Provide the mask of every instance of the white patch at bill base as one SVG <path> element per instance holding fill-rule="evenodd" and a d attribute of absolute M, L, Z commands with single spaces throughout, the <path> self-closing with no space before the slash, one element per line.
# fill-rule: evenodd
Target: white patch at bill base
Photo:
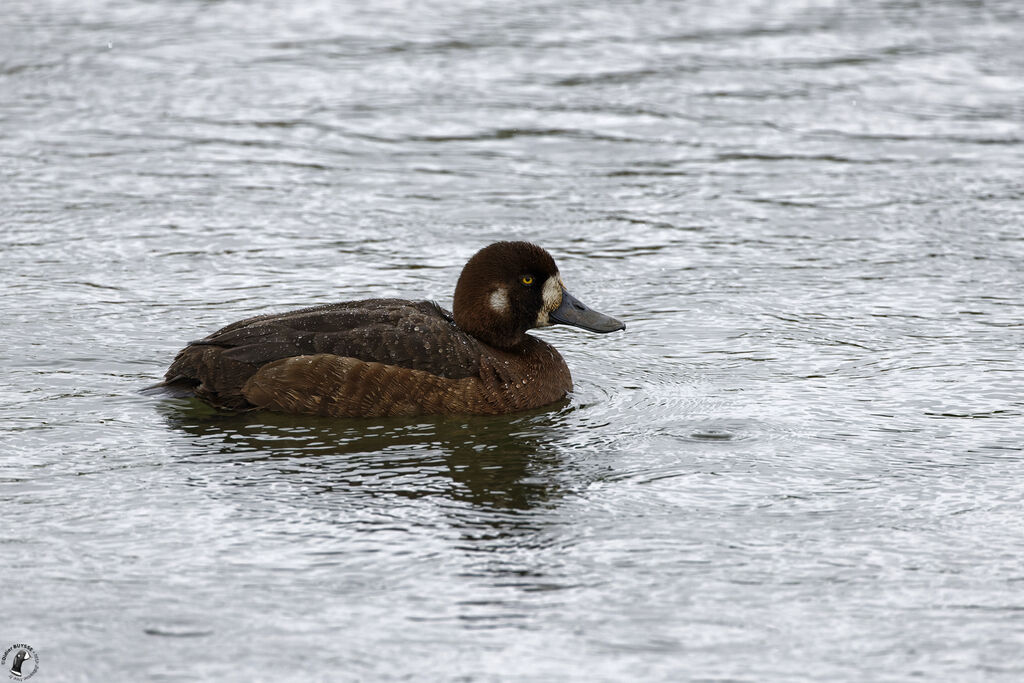
<path fill-rule="evenodd" d="M 545 282 L 542 291 L 542 307 L 538 314 L 535 327 L 541 327 L 550 326 L 549 313 L 557 308 L 562 303 L 562 293 L 563 285 L 557 273 L 548 278 Z"/>

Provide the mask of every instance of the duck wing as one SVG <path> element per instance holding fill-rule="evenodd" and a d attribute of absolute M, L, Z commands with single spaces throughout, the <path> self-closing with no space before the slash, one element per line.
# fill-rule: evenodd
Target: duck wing
<path fill-rule="evenodd" d="M 446 378 L 458 378 L 476 375 L 479 371 L 480 342 L 458 329 L 449 313 L 433 302 L 418 302 L 388 299 L 371 299 L 327 305 L 279 314 L 262 316 L 234 323 L 191 345 L 222 347 L 224 358 L 259 365 L 286 357 L 324 353 L 424 371 Z"/>
<path fill-rule="evenodd" d="M 203 339 L 191 343 L 179 353 L 165 375 L 165 385 L 192 385 L 196 394 L 217 405 L 230 408 L 244 408 L 247 404 L 240 392 L 246 381 L 267 363 L 291 357 L 325 354 L 420 371 L 448 379 L 472 377 L 479 373 L 482 344 L 456 326 L 450 314 L 435 303 L 388 299 L 370 299 L 325 305 L 277 314 L 263 315 L 232 323 Z"/>

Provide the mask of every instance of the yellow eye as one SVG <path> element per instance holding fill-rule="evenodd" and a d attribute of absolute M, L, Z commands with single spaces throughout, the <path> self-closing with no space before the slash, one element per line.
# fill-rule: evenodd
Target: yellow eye
<path fill-rule="evenodd" d="M 524 285 L 529 285 L 533 284 L 534 280 L 535 279 L 531 276 L 529 275 L 525 275 L 521 277 L 521 283 Z"/>

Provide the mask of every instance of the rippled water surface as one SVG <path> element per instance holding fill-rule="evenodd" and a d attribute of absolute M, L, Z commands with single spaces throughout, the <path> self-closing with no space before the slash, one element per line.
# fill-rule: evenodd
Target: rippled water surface
<path fill-rule="evenodd" d="M 40 654 L 39 680 L 1020 680 L 1024 675 L 1024 356 L 1024 10 L 1019 2 L 786 2 L 375 2 L 6 0 L 0 18 L 0 440 L 2 647 L 24 641 Z M 480 246 L 507 237 L 536 241 L 553 252 L 571 292 L 629 325 L 626 332 L 602 337 L 564 328 L 539 333 L 563 351 L 577 384 L 569 403 L 499 418 L 330 420 L 263 414 L 223 416 L 190 402 L 141 396 L 183 344 L 245 315 L 378 295 L 449 300 L 462 263 Z"/>

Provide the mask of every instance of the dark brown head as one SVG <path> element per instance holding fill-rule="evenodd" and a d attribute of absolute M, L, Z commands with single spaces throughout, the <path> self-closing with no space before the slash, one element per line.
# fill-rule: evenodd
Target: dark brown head
<path fill-rule="evenodd" d="M 566 291 L 553 258 L 542 247 L 526 242 L 497 242 L 478 251 L 466 264 L 456 286 L 453 309 L 456 324 L 464 331 L 494 347 L 511 348 L 522 342 L 527 330 L 559 323 L 572 325 L 597 332 L 609 332 L 626 328 L 623 323 L 586 307 Z"/>

